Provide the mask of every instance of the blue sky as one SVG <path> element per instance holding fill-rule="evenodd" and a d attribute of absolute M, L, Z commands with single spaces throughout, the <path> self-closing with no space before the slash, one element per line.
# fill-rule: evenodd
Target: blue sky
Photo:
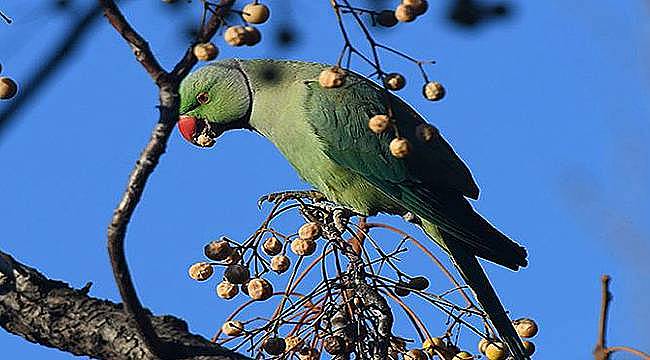
<path fill-rule="evenodd" d="M 422 99 L 415 69 L 405 62 L 386 55 L 385 67 L 404 73 L 412 82 L 399 94 L 442 132 L 471 169 L 483 193 L 474 206 L 496 225 L 528 248 L 530 267 L 516 273 L 489 264 L 485 265 L 506 306 L 514 315 L 535 317 L 542 329 L 535 339 L 538 359 L 589 359 L 596 338 L 600 275 L 607 272 L 614 277 L 609 342 L 650 349 L 647 335 L 650 239 L 650 184 L 649 25 L 650 10 L 646 1 L 570 0 L 559 2 L 514 2 L 514 16 L 467 31 L 443 21 L 444 4 L 432 1 L 430 12 L 418 21 L 378 35 L 378 39 L 419 58 L 433 58 L 439 63 L 428 70 L 431 77 L 445 83 L 449 97 L 435 105 Z M 124 43 L 103 20 L 69 63 L 16 119 L 0 141 L 0 196 L 0 248 L 52 278 L 65 280 L 78 288 L 93 280 L 91 295 L 119 301 L 105 250 L 105 229 L 129 173 L 156 120 L 156 89 Z M 186 266 L 201 259 L 203 243 L 223 234 L 239 240 L 255 229 L 262 216 L 254 204 L 258 196 L 274 191 L 306 187 L 271 144 L 250 132 L 235 132 L 224 135 L 212 150 L 193 149 L 175 134 L 137 209 L 127 237 L 127 254 L 142 302 L 157 314 L 172 313 L 188 321 L 191 330 L 209 337 L 236 304 L 220 302 L 213 294 L 213 284 L 196 284 L 186 276 Z M 261 28 L 264 36 L 285 20 L 299 32 L 299 42 L 289 49 L 276 49 L 269 40 L 254 48 L 230 48 L 217 38 L 222 57 L 272 57 L 333 63 L 342 44 L 326 1 L 293 0 L 290 7 L 280 8 L 281 0 L 270 0 L 272 20 Z M 22 82 L 66 28 L 67 18 L 39 1 L 27 5 L 23 2 L 2 2 L 0 8 L 16 20 L 12 26 L 0 25 L 0 59 L 4 73 Z M 131 1 L 124 7 L 126 15 L 149 41 L 164 65 L 170 67 L 186 48 L 177 35 L 191 12 L 198 14 L 198 2 L 179 6 L 177 12 L 167 10 L 157 1 Z M 67 359 L 72 356 L 35 345 L 0 331 L 0 347 L 7 358 Z M 210 184 L 208 192 L 199 196 L 192 188 L 198 184 Z M 412 271 L 423 271 L 417 260 L 404 263 Z"/>

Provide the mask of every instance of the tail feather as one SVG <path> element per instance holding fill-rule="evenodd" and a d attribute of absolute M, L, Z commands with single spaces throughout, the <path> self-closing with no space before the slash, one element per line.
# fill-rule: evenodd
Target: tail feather
<path fill-rule="evenodd" d="M 486 313 L 498 333 L 501 340 L 506 344 L 515 360 L 527 360 L 530 358 L 525 355 L 525 351 L 524 347 L 495 291 L 490 282 L 482 267 L 475 256 L 467 251 L 452 238 L 450 242 L 444 240 L 450 236 L 443 232 L 441 235 L 448 251 L 456 267 L 467 284 L 472 290 L 481 306 Z"/>

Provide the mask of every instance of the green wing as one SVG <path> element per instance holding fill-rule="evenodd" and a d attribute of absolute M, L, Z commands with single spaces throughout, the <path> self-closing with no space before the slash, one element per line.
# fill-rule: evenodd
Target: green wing
<path fill-rule="evenodd" d="M 467 167 L 437 131 L 435 136 L 428 142 L 419 141 L 415 133 L 416 126 L 426 123 L 411 107 L 395 96 L 390 95 L 386 98 L 382 89 L 375 84 L 361 77 L 350 75 L 346 80 L 346 86 L 335 89 L 323 89 L 317 82 L 305 81 L 306 91 L 304 106 L 307 119 L 324 145 L 327 155 L 338 164 L 358 173 L 403 207 L 438 226 L 461 243 L 474 254 L 513 269 L 526 264 L 526 252 L 523 248 L 502 234 L 474 211 L 465 197 L 477 198 L 479 191 Z M 385 99 L 390 100 L 400 136 L 408 139 L 412 146 L 411 154 L 402 160 L 390 155 L 389 143 L 396 136 L 392 130 L 377 136 L 368 129 L 368 119 L 375 114 L 386 114 Z"/>

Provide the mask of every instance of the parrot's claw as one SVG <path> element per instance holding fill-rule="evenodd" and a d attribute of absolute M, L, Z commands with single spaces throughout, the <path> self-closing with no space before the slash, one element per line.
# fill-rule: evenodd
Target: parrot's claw
<path fill-rule="evenodd" d="M 259 209 L 266 202 L 275 203 L 279 203 L 284 202 L 288 200 L 309 199 L 314 202 L 318 202 L 327 200 L 324 194 L 315 190 L 300 190 L 298 191 L 286 191 L 273 193 L 260 197 L 257 202 Z"/>
<path fill-rule="evenodd" d="M 407 212 L 401 216 L 406 221 L 413 224 L 420 225 L 422 224 L 421 220 L 418 216 L 411 212 Z"/>

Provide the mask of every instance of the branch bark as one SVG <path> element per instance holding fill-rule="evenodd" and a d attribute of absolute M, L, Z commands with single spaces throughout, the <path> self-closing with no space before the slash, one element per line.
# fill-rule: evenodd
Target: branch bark
<path fill-rule="evenodd" d="M 49 279 L 35 269 L 19 263 L 10 256 L 0 251 L 0 327 L 31 342 L 54 348 L 77 355 L 103 359 L 151 359 L 156 358 L 140 339 L 135 328 L 129 325 L 128 317 L 123 310 L 122 305 L 88 296 L 87 286 L 80 290 L 72 288 L 64 282 Z M 180 358 L 187 359 L 237 360 L 246 358 L 221 347 L 200 336 L 189 333 L 186 322 L 173 316 L 155 316 L 145 309 L 145 313 L 158 337 Z"/>

